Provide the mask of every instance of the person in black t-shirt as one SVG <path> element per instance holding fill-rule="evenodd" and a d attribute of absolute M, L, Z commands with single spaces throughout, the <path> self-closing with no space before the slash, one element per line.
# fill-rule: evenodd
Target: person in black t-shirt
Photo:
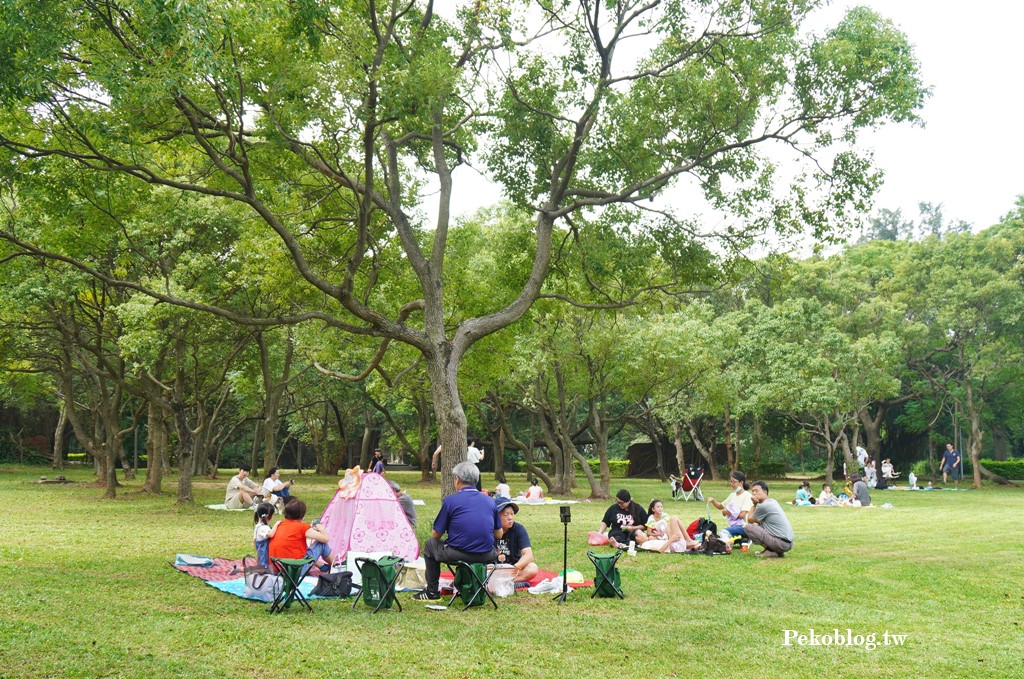
<path fill-rule="evenodd" d="M 616 495 L 616 503 L 609 507 L 603 518 L 599 529 L 602 533 L 610 528 L 608 536 L 612 547 L 626 547 L 629 541 L 634 539 L 633 534 L 644 527 L 648 518 L 647 512 L 638 504 L 632 501 L 629 491 L 621 488 Z"/>
<path fill-rule="evenodd" d="M 508 499 L 500 498 L 496 503 L 502 526 L 502 535 L 496 539 L 497 560 L 499 564 L 503 563 L 513 565 L 513 580 L 518 583 L 530 582 L 540 569 L 535 562 L 530 540 L 526 529 L 520 524 L 515 522 L 514 516 L 519 510 L 518 505 Z"/>

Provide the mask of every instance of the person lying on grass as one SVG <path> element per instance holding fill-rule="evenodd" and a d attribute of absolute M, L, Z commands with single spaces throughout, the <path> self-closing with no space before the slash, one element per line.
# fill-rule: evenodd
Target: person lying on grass
<path fill-rule="evenodd" d="M 508 499 L 498 498 L 495 503 L 501 520 L 502 532 L 501 536 L 496 538 L 495 545 L 498 563 L 511 564 L 513 568 L 512 573 L 514 583 L 527 583 L 537 575 L 539 568 L 535 562 L 528 533 L 524 526 L 515 522 L 514 516 L 519 510 L 518 505 Z"/>
<path fill-rule="evenodd" d="M 306 504 L 299 498 L 293 497 L 285 506 L 285 519 L 274 525 L 274 535 L 270 538 L 269 553 L 270 558 L 280 558 L 297 559 L 308 558 L 313 559 L 313 566 L 322 560 L 321 571 L 326 573 L 333 562 L 331 549 L 328 543 L 330 538 L 329 534 L 319 526 L 319 520 L 313 525 L 303 522 L 307 509 Z M 303 571 L 303 577 L 309 569 Z"/>

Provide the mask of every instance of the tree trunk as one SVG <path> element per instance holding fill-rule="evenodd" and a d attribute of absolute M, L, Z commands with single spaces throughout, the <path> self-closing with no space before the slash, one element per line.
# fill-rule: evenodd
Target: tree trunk
<path fill-rule="evenodd" d="M 682 442 L 682 428 L 680 423 L 673 423 L 673 440 L 678 468 L 679 475 L 682 476 L 685 472 L 686 465 L 685 460 L 685 453 Z"/>
<path fill-rule="evenodd" d="M 146 442 L 147 460 L 147 471 L 146 480 L 142 488 L 143 492 L 154 494 L 160 494 L 162 490 L 163 460 L 167 443 L 167 431 L 162 409 L 159 404 L 150 399 L 147 405 L 147 438 Z"/>
<path fill-rule="evenodd" d="M 370 453 L 370 449 L 372 441 L 373 431 L 372 413 L 369 408 L 364 407 L 363 411 L 364 429 L 361 441 L 360 452 L 359 465 L 361 469 L 366 470 L 369 464 Z"/>
<path fill-rule="evenodd" d="M 732 446 L 731 429 L 731 424 L 730 411 L 727 403 L 724 409 L 724 431 L 726 451 L 727 462 L 730 472 L 737 470 L 737 464 Z"/>
<path fill-rule="evenodd" d="M 760 416 L 756 414 L 753 417 L 753 461 L 752 465 L 755 469 L 759 468 L 761 464 L 763 443 L 762 442 L 762 421 Z"/>
<path fill-rule="evenodd" d="M 65 431 L 67 422 L 66 403 L 62 403 L 59 413 L 59 418 L 55 430 L 53 441 L 53 446 L 52 469 L 64 470 L 64 459 Z"/>
<path fill-rule="evenodd" d="M 687 420 L 685 424 L 690 437 L 698 451 L 707 463 L 713 481 L 720 481 L 720 475 L 716 464 L 714 463 L 713 454 L 706 448 L 691 421 Z"/>
<path fill-rule="evenodd" d="M 438 425 L 438 438 L 442 447 L 439 466 L 442 498 L 455 492 L 452 470 L 456 464 L 466 460 L 467 442 L 467 421 L 458 388 L 457 370 L 459 361 L 448 351 L 441 354 L 427 357 L 427 366 L 436 418 Z"/>

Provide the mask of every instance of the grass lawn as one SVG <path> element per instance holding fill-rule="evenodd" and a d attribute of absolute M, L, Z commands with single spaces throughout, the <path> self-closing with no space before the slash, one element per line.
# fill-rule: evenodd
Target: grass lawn
<path fill-rule="evenodd" d="M 783 560 L 763 560 L 742 553 L 716 557 L 645 554 L 619 561 L 626 600 L 589 599 L 590 590 L 577 590 L 563 606 L 545 596 L 520 595 L 499 601 L 499 609 L 433 612 L 401 593 L 404 613 L 351 611 L 350 601 L 316 600 L 312 615 L 297 609 L 270 618 L 266 605 L 226 595 L 169 567 L 176 552 L 237 558 L 251 551 L 252 515 L 208 510 L 201 505 L 222 502 L 228 472 L 218 481 L 197 480 L 195 508 L 175 508 L 173 478 L 160 498 L 139 495 L 141 481 L 127 482 L 116 501 L 102 500 L 88 469 L 63 472 L 78 484 L 36 485 L 37 477 L 55 473 L 43 467 L 0 466 L 4 512 L 0 513 L 0 676 L 381 677 L 648 677 L 744 675 L 748 677 L 1024 676 L 1024 489 L 987 488 L 965 492 L 876 492 L 872 499 L 894 508 L 785 508 L 796 533 L 795 549 Z M 516 517 L 528 528 L 541 568 L 561 569 L 562 531 L 556 506 L 524 507 Z M 586 553 L 586 532 L 595 529 L 608 503 L 573 504 L 568 565 L 594 577 Z M 783 645 L 785 629 L 807 634 L 873 635 L 878 647 Z M 397 474 L 399 482 L 427 506 L 419 508 L 421 542 L 440 504 L 438 486 L 420 486 L 415 475 Z M 303 475 L 294 489 L 317 517 L 331 496 L 336 479 Z M 642 503 L 666 495 L 667 486 L 650 480 L 617 481 Z M 667 502 L 669 512 L 690 521 L 704 512 L 704 503 Z M 797 482 L 771 483 L 771 495 L 782 502 L 792 499 Z M 705 484 L 705 494 L 725 497 L 726 484 Z M 884 645 L 884 633 L 907 635 L 903 645 Z M 524 488 L 523 476 L 508 479 L 514 491 Z"/>

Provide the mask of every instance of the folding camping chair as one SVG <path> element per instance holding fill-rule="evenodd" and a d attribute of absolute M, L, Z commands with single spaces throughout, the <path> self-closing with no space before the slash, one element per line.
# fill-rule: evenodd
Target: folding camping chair
<path fill-rule="evenodd" d="M 496 610 L 498 608 L 495 600 L 486 587 L 495 570 L 488 569 L 488 564 L 482 563 L 471 563 L 464 561 L 457 561 L 453 570 L 452 564 L 445 564 L 454 577 L 453 584 L 456 591 L 448 602 L 449 607 L 453 604 L 456 598 L 460 598 L 464 604 L 463 612 L 471 607 L 484 605 L 486 596 L 490 601 Z"/>
<path fill-rule="evenodd" d="M 373 607 L 375 613 L 383 609 L 391 609 L 393 605 L 397 605 L 399 611 L 403 610 L 395 595 L 395 589 L 396 583 L 404 567 L 404 562 L 400 557 L 386 556 L 376 560 L 363 557 L 356 558 L 355 563 L 361 577 L 362 583 L 361 588 L 353 602 L 353 610 L 361 597 L 365 604 Z"/>
<path fill-rule="evenodd" d="M 597 554 L 588 550 L 587 555 L 596 568 L 595 588 L 591 598 L 598 596 L 605 598 L 611 598 L 617 596 L 621 599 L 625 598 L 621 586 L 620 574 L 616 564 L 623 552 L 619 550 L 612 554 Z"/>
<path fill-rule="evenodd" d="M 695 465 L 688 465 L 682 478 L 672 476 L 670 480 L 672 495 L 672 499 L 677 500 L 681 499 L 688 501 L 695 498 L 699 501 L 704 501 L 703 495 L 700 489 L 700 484 L 704 475 L 703 469 Z"/>
<path fill-rule="evenodd" d="M 282 577 L 282 587 L 272 604 L 269 613 L 282 612 L 290 606 L 294 600 L 298 600 L 303 607 L 312 612 L 312 608 L 307 599 L 301 591 L 299 586 L 309 565 L 313 563 L 315 559 L 307 558 L 299 559 L 277 558 L 271 557 L 270 561 Z"/>

